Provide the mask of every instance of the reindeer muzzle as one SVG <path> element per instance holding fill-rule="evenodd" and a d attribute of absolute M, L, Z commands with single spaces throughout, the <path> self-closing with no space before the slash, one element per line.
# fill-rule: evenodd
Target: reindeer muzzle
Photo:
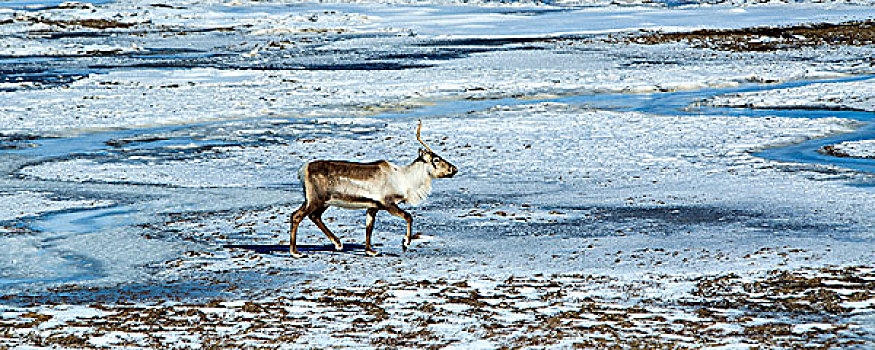
<path fill-rule="evenodd" d="M 451 170 L 447 176 L 445 177 L 450 178 L 451 178 L 458 173 L 458 168 L 454 166 L 452 166 Z"/>

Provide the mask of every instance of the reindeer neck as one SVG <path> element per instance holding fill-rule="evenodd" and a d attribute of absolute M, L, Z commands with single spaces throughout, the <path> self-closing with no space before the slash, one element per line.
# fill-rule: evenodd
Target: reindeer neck
<path fill-rule="evenodd" d="M 428 165 L 422 161 L 418 160 L 404 167 L 399 169 L 397 181 L 405 193 L 407 203 L 414 205 L 421 203 L 430 193 L 432 188 L 432 177 L 429 172 Z"/>

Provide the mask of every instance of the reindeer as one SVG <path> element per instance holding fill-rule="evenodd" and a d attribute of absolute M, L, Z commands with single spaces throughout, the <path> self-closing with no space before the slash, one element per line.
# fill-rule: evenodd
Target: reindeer
<path fill-rule="evenodd" d="M 305 202 L 291 215 L 290 252 L 293 257 L 303 256 L 296 248 L 296 235 L 298 227 L 304 217 L 308 217 L 333 243 L 337 251 L 343 250 L 343 244 L 327 227 L 320 218 L 329 206 L 334 206 L 349 209 L 366 209 L 366 226 L 365 253 L 370 256 L 380 255 L 371 247 L 371 237 L 377 212 L 383 210 L 406 220 L 406 233 L 401 246 L 406 251 L 412 240 L 412 216 L 398 207 L 399 202 L 417 206 L 431 193 L 433 178 L 451 178 L 458 172 L 457 168 L 433 152 L 422 140 L 420 134 L 422 124 L 420 120 L 416 132 L 417 139 L 425 149 L 419 148 L 419 157 L 407 166 L 399 166 L 384 160 L 366 163 L 326 160 L 311 161 L 300 168 L 299 177 L 303 184 Z"/>

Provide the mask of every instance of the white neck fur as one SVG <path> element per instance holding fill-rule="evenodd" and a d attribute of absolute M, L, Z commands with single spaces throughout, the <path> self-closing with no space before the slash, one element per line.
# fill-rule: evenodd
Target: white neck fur
<path fill-rule="evenodd" d="M 405 195 L 407 203 L 411 205 L 417 205 L 424 201 L 431 192 L 432 188 L 432 176 L 429 170 L 429 166 L 423 162 L 415 162 L 401 169 L 394 175 L 394 181 L 399 190 Z"/>

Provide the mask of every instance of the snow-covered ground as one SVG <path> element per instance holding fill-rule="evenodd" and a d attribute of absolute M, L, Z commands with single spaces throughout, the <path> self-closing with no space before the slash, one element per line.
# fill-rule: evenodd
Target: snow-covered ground
<path fill-rule="evenodd" d="M 11 295 L 11 300 L 36 306 L 6 309 L 9 344 L 16 344 L 34 329 L 41 344 L 158 346 L 182 341 L 191 346 L 221 342 L 231 344 L 283 344 L 294 349 L 321 346 L 379 347 L 389 345 L 408 347 L 455 342 L 460 346 L 498 347 L 505 343 L 544 344 L 559 348 L 578 343 L 597 348 L 636 339 L 645 344 L 769 344 L 791 348 L 821 340 L 848 347 L 871 331 L 853 318 L 871 313 L 871 274 L 873 224 L 869 189 L 813 180 L 814 172 L 775 172 L 775 164 L 749 155 L 748 149 L 849 130 L 855 123 L 837 119 L 733 118 L 647 115 L 635 112 L 594 111 L 582 106 L 542 103 L 425 119 L 425 138 L 435 150 L 462 169 L 458 177 L 437 182 L 434 195 L 423 207 L 412 208 L 419 236 L 410 252 L 400 251 L 401 223 L 383 214 L 378 220 L 376 242 L 384 257 L 315 252 L 302 259 L 221 248 L 221 244 L 270 244 L 287 241 L 286 219 L 300 201 L 292 172 L 277 180 L 274 168 L 292 169 L 304 159 L 351 155 L 346 159 L 367 160 L 375 153 L 401 162 L 414 156 L 413 119 L 321 120 L 339 133 L 285 144 L 198 150 L 186 156 L 157 153 L 146 169 L 127 165 L 141 156 L 133 145 L 119 156 L 107 155 L 85 165 L 79 160 L 57 160 L 24 167 L 26 176 L 74 182 L 83 180 L 193 186 L 185 175 L 198 168 L 211 169 L 228 177 L 214 184 L 209 176 L 199 186 L 239 186 L 255 188 L 290 182 L 286 203 L 262 208 L 167 213 L 135 234 L 168 243 L 181 240 L 194 242 L 179 257 L 149 264 L 151 283 L 93 290 L 72 288 L 51 296 Z M 362 243 L 362 212 L 331 209 L 325 219 L 345 243 Z M 323 234 L 306 222 L 298 239 L 305 244 L 327 243 Z M 786 299 L 799 293 L 836 295 L 827 302 Z M 778 331 L 787 328 L 787 336 L 772 340 L 760 336 L 759 329 Z M 771 312 L 784 308 L 797 311 L 798 318 Z M 42 306 L 43 300 L 61 301 L 61 306 Z M 264 174 L 249 178 L 232 169 Z M 819 270 L 827 265 L 863 267 Z M 130 298 L 140 301 L 132 306 L 119 303 Z M 301 132 L 290 127 L 271 129 L 276 131 Z M 161 328 L 147 337 L 143 330 Z"/>
<path fill-rule="evenodd" d="M 4 36 L 0 50 L 14 73 L 0 85 L 0 124 L 5 125 L 4 134 L 66 135 L 86 131 L 268 117 L 358 116 L 435 99 L 531 95 L 540 93 L 641 92 L 728 86 L 749 82 L 797 80 L 872 72 L 866 48 L 825 48 L 812 59 L 801 60 L 796 52 L 748 53 L 712 52 L 675 45 L 645 46 L 608 45 L 592 34 L 652 29 L 688 30 L 713 27 L 712 17 L 720 17 L 731 27 L 795 24 L 805 21 L 838 22 L 875 16 L 875 8 L 813 4 L 790 7 L 772 6 L 743 9 L 728 7 L 698 7 L 673 10 L 647 7 L 603 7 L 558 11 L 486 9 L 475 7 L 395 7 L 384 5 L 310 5 L 287 7 L 277 4 L 253 4 L 249 7 L 196 2 L 181 7 L 138 6 L 124 1 L 105 6 L 34 11 L 0 11 L 0 31 Z M 353 85 L 349 82 L 380 82 Z"/>
<path fill-rule="evenodd" d="M 751 152 L 869 129 L 866 118 L 845 119 L 846 114 L 720 114 L 702 106 L 873 111 L 869 92 L 874 80 L 847 77 L 872 73 L 871 46 L 802 47 L 760 52 L 709 50 L 680 43 L 641 45 L 614 36 L 634 37 L 640 29 L 678 31 L 873 19 L 875 11 L 867 2 L 777 4 L 752 6 L 655 4 L 567 7 L 571 2 L 461 5 L 452 1 L 399 5 L 395 1 L 314 3 L 189 1 L 164 4 L 124 1 L 25 8 L 27 1 L 0 5 L 0 307 L 0 348 L 162 347 L 357 348 L 586 348 L 631 347 L 799 348 L 805 346 L 866 349 L 873 345 L 875 222 L 872 175 L 835 166 L 782 163 L 757 157 Z M 413 161 L 418 147 L 413 127 L 423 119 L 423 137 L 435 151 L 461 169 L 455 178 L 436 181 L 433 195 L 421 206 L 412 208 L 417 236 L 410 251 L 401 250 L 403 222 L 382 212 L 374 236 L 381 257 L 319 249 L 300 259 L 221 247 L 225 244 L 288 244 L 288 217 L 303 201 L 296 169 L 311 159 Z M 364 242 L 364 212 L 329 209 L 324 220 L 346 244 Z M 307 220 L 299 231 L 298 244 L 328 244 L 323 234 Z M 834 144 L 836 150 L 865 154 L 870 140 Z M 762 83 L 793 82 L 794 87 L 775 89 Z M 757 91 L 724 94 L 727 87 Z M 839 81 L 807 83 L 803 80 L 835 78 Z"/>
<path fill-rule="evenodd" d="M 14 205 L 9 205 L 0 207 L 0 217 L 9 220 L 20 219 L 18 218 L 36 216 L 43 213 L 71 207 L 85 207 L 83 208 L 106 206 L 114 203 L 110 202 L 89 199 L 81 200 L 59 199 L 50 198 L 51 193 L 40 193 L 28 191 L 19 191 L 10 193 L 0 193 L 0 200 L 6 203 L 14 203 Z"/>
<path fill-rule="evenodd" d="M 860 141 L 850 141 L 824 147 L 823 151 L 830 155 L 842 157 L 869 159 L 875 159 L 875 140 L 862 140 Z"/>
<path fill-rule="evenodd" d="M 499 52 L 480 54 L 451 61 L 431 68 L 404 70 L 367 70 L 267 71 L 205 68 L 120 71 L 88 77 L 63 87 L 10 92 L 0 108 L 0 120 L 15 133 L 59 135 L 112 128 L 130 128 L 264 117 L 368 116 L 389 109 L 411 107 L 438 99 L 455 99 L 586 92 L 646 92 L 730 86 L 756 81 L 780 81 L 841 76 L 858 69 L 855 62 L 798 62 L 776 53 L 751 57 L 741 54 L 717 53 L 718 57 L 704 57 L 699 53 L 680 47 L 623 47 L 612 50 L 602 44 L 588 44 L 571 40 L 537 46 L 535 52 L 501 48 Z M 655 69 L 631 70 L 626 67 L 653 63 L 640 63 L 641 59 L 673 62 Z M 353 81 L 380 81 L 386 84 L 349 84 Z"/>
<path fill-rule="evenodd" d="M 718 96 L 706 102 L 711 105 L 720 106 L 754 108 L 780 108 L 857 110 L 875 112 L 875 79 L 867 79 L 854 81 L 813 84 L 794 88 L 744 93 L 726 96 Z"/>

